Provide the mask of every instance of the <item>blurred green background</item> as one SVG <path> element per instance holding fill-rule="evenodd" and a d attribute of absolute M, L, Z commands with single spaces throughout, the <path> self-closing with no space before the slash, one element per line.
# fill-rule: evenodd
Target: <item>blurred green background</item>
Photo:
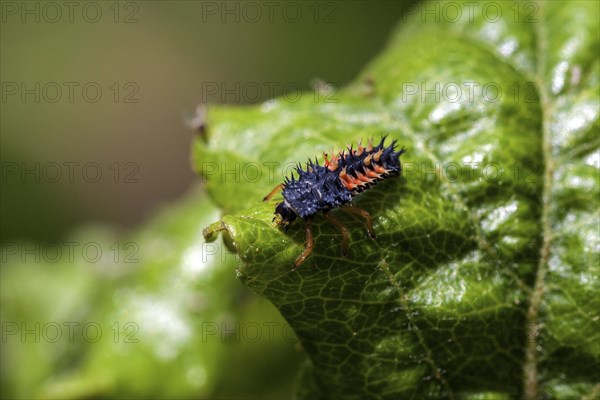
<path fill-rule="evenodd" d="M 1 283 L 2 318 L 1 393 L 3 398 L 106 398 L 141 397 L 168 398 L 291 398 L 303 355 L 295 338 L 273 306 L 249 292 L 235 278 L 236 259 L 221 248 L 211 248 L 201 240 L 201 228 L 217 219 L 220 212 L 202 194 L 200 180 L 192 173 L 189 157 L 192 132 L 183 120 L 200 102 L 240 104 L 256 103 L 295 89 L 308 90 L 317 79 L 340 87 L 351 80 L 366 63 L 385 46 L 387 35 L 413 2 L 373 1 L 230 2 L 192 1 L 75 2 L 2 2 L 1 7 L 0 54 L 1 101 L 0 116 L 2 173 L 0 198 L 2 254 Z M 104 250 L 103 256 L 91 261 L 78 252 L 72 258 L 65 252 L 54 258 L 52 243 L 92 243 Z M 104 332 L 96 342 L 93 331 L 83 329 L 93 323 Z M 255 341 L 252 329 L 259 328 L 260 338 Z"/>
<path fill-rule="evenodd" d="M 307 91 L 316 78 L 340 86 L 351 80 L 365 63 L 384 47 L 387 35 L 409 3 L 388 1 L 292 2 L 253 2 L 249 8 L 245 2 L 161 1 L 91 2 L 96 6 L 85 8 L 86 2 L 80 2 L 70 16 L 68 7 L 59 2 L 62 15 L 57 21 L 55 8 L 39 2 L 3 2 L 1 36 L 1 79 L 4 85 L 1 114 L 1 155 L 4 165 L 1 194 L 3 239 L 29 238 L 52 240 L 65 235 L 71 227 L 87 220 L 110 222 L 122 227 L 138 223 L 160 204 L 177 198 L 192 186 L 198 186 L 190 167 L 189 156 L 190 132 L 183 122 L 183 116 L 204 99 L 212 103 L 247 103 L 268 100 L 271 86 L 275 96 L 298 87 Z M 22 180 L 20 174 L 27 168 L 40 171 L 39 183 L 32 174 Z M 55 169 L 50 163 L 61 165 L 63 177 L 53 184 Z M 34 94 L 23 94 L 22 83 L 40 96 L 37 103 Z M 207 85 L 217 85 L 219 94 L 206 94 Z M 73 163 L 74 180 L 67 179 L 69 168 L 63 163 Z M 84 18 L 93 19 L 98 8 L 102 14 L 97 23 L 87 22 Z M 91 102 L 97 86 L 103 91 L 96 103 Z M 97 167 L 98 162 L 103 177 L 92 183 Z M 69 98 L 69 82 L 73 82 L 73 102 Z M 55 84 L 62 88 L 62 95 L 56 95 Z"/>

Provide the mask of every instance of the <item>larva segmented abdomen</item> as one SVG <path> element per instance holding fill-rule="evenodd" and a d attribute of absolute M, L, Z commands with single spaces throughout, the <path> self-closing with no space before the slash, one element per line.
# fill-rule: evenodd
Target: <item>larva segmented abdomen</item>
<path fill-rule="evenodd" d="M 284 204 L 298 215 L 305 218 L 320 211 L 326 211 L 350 202 L 353 196 L 364 191 L 379 181 L 401 172 L 400 156 L 405 150 L 395 151 L 395 140 L 387 148 L 384 144 L 386 138 L 385 135 L 377 146 L 373 146 L 371 139 L 365 148 L 359 143 L 356 150 L 350 147 L 343 151 L 337 153 L 330 159 L 328 154 L 324 153 L 324 164 L 320 165 L 312 160 L 306 163 L 306 170 L 300 164 L 296 169 L 298 176 L 285 179 L 283 190 Z"/>

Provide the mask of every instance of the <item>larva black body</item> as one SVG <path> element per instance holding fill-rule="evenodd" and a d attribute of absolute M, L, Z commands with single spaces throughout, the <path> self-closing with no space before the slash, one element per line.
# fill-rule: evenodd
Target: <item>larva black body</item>
<path fill-rule="evenodd" d="M 309 160 L 304 171 L 300 163 L 296 169 L 298 176 L 285 179 L 282 189 L 284 201 L 277 204 L 275 214 L 275 221 L 279 224 L 286 227 L 298 217 L 307 218 L 320 211 L 325 212 L 351 202 L 353 196 L 362 192 L 378 182 L 387 178 L 401 173 L 400 157 L 404 150 L 395 151 L 396 143 L 395 139 L 389 146 L 385 146 L 385 135 L 377 146 L 373 146 L 371 139 L 365 148 L 359 143 L 357 149 L 349 148 L 335 155 L 331 159 L 324 153 L 324 162 L 322 166 L 316 161 Z"/>

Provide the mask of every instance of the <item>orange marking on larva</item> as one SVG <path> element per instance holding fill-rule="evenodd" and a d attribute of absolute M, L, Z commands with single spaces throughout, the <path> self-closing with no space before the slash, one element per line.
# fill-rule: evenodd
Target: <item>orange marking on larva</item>
<path fill-rule="evenodd" d="M 376 173 L 383 174 L 387 172 L 387 170 L 385 168 L 379 165 L 375 165 L 374 169 Z"/>
<path fill-rule="evenodd" d="M 361 156 L 364 150 L 364 149 L 362 145 L 362 140 L 361 138 L 358 142 L 358 147 L 355 153 L 356 156 Z"/>
<path fill-rule="evenodd" d="M 382 154 L 383 149 L 381 149 L 373 155 L 374 160 L 377 162 L 379 162 Z"/>
<path fill-rule="evenodd" d="M 361 181 L 365 183 L 369 183 L 372 181 L 367 176 L 357 171 L 356 174 L 357 174 L 357 178 Z"/>
<path fill-rule="evenodd" d="M 371 160 L 373 155 L 372 154 L 368 156 L 363 160 L 363 162 L 366 166 L 370 166 L 371 164 Z"/>
<path fill-rule="evenodd" d="M 353 190 L 355 186 L 355 184 L 347 179 L 340 180 L 345 188 L 349 190 Z"/>
<path fill-rule="evenodd" d="M 350 176 L 351 182 L 353 184 L 356 186 L 360 186 L 362 183 L 362 182 L 358 177 Z"/>
<path fill-rule="evenodd" d="M 366 169 L 366 175 L 370 178 L 376 179 L 380 177 L 380 175 L 374 171 L 370 169 Z"/>
<path fill-rule="evenodd" d="M 339 158 L 338 156 L 332 156 L 332 158 L 330 160 L 328 157 L 328 153 L 323 153 L 326 160 L 324 166 L 328 168 L 329 170 L 334 171 L 336 170 L 338 166 Z"/>
<path fill-rule="evenodd" d="M 371 151 L 373 150 L 372 139 L 372 138 L 368 140 L 368 145 L 366 149 L 366 151 L 370 152 Z"/>

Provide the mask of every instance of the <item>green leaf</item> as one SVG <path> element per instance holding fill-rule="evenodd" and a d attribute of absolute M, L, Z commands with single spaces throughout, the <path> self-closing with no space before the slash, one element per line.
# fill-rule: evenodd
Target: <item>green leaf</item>
<path fill-rule="evenodd" d="M 283 321 L 271 304 L 250 294 L 231 274 L 237 258 L 220 250 L 220 243 L 209 244 L 202 240 L 202 228 L 218 216 L 218 209 L 205 197 L 193 192 L 187 199 L 167 208 L 126 237 L 119 237 L 111 229 L 92 227 L 73 232 L 68 241 L 74 250 L 56 255 L 56 244 L 27 243 L 18 245 L 29 250 L 25 257 L 14 250 L 11 243 L 3 243 L 1 276 L 2 324 L 2 398 L 177 398 L 238 397 L 249 392 L 257 396 L 280 397 L 289 393 L 300 358 Z M 82 258 L 81 248 L 92 243 L 88 258 Z M 277 357 L 263 358 L 264 351 L 276 349 Z M 266 386 L 264 376 L 276 377 L 278 382 Z M 231 372 L 239 364 L 250 365 L 249 370 Z M 100 249 L 103 256 L 95 259 L 94 249 Z M 283 368 L 279 360 L 287 360 Z"/>
<path fill-rule="evenodd" d="M 206 190 L 227 214 L 204 231 L 208 239 L 223 231 L 242 259 L 238 277 L 252 290 L 268 298 L 293 327 L 311 361 L 301 377 L 300 398 L 388 398 L 411 397 L 488 398 L 597 396 L 600 391 L 600 328 L 598 202 L 599 194 L 599 11 L 598 2 L 551 2 L 478 2 L 474 13 L 467 12 L 474 3 L 460 3 L 462 18 L 455 20 L 443 13 L 444 3 L 423 4 L 393 35 L 390 45 L 352 84 L 332 95 L 305 92 L 298 101 L 280 99 L 258 106 L 242 108 L 210 107 L 207 137 L 197 139 L 194 148 L 195 166 L 206 179 Z M 295 222 L 286 233 L 272 224 L 275 201 L 261 204 L 261 200 L 289 171 L 289 166 L 325 151 L 387 133 L 406 148 L 403 177 L 390 179 L 356 198 L 353 203 L 372 214 L 377 240 L 367 238 L 362 220 L 339 209 L 332 212 L 350 228 L 351 244 L 347 257 L 340 256 L 340 234 L 318 214 L 313 223 L 315 250 L 301 267 L 292 271 L 292 263 L 304 248 L 303 222 Z"/>

